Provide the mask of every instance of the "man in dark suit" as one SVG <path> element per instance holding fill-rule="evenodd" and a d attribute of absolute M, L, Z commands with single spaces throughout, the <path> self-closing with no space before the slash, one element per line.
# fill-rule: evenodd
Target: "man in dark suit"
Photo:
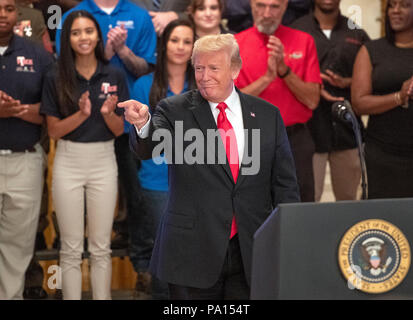
<path fill-rule="evenodd" d="M 153 151 L 159 149 L 155 137 L 163 129 L 173 136 L 168 168 L 170 189 L 168 204 L 159 228 L 151 262 L 151 271 L 159 278 L 169 283 L 170 297 L 174 299 L 248 299 L 251 274 L 253 234 L 280 202 L 300 202 L 294 163 L 284 125 L 277 108 L 261 99 L 241 93 L 233 84 L 241 67 L 238 46 L 232 34 L 201 37 L 195 44 L 192 58 L 198 89 L 176 96 L 162 100 L 151 117 L 147 106 L 131 99 L 118 105 L 125 108 L 125 119 L 135 125 L 136 130 L 130 130 L 130 144 L 140 158 L 145 159 L 154 156 Z M 197 144 L 195 164 L 188 159 L 193 152 L 185 152 Z M 211 132 L 218 132 L 216 139 L 210 143 Z M 196 136 L 195 140 L 187 141 L 189 136 Z M 227 155 L 223 162 L 220 154 Z M 164 150 L 170 149 L 167 142 Z"/>

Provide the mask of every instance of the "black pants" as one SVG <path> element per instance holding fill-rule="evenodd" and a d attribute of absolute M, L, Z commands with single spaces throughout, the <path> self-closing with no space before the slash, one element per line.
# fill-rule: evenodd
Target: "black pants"
<path fill-rule="evenodd" d="M 126 236 L 131 227 L 133 232 L 139 232 L 135 230 L 139 224 L 142 214 L 142 199 L 141 188 L 137 174 L 140 164 L 140 162 L 130 149 L 129 144 L 129 135 L 125 133 L 115 139 L 115 151 L 118 168 L 118 173 L 120 189 L 120 200 L 122 203 L 125 199 L 126 205 L 127 219 L 125 219 L 124 223 L 119 226 L 118 232 Z"/>
<path fill-rule="evenodd" d="M 169 291 L 170 299 L 175 300 L 249 300 L 250 289 L 246 281 L 238 238 L 237 234 L 230 241 L 222 271 L 216 284 L 210 288 L 203 289 L 169 284 Z"/>
<path fill-rule="evenodd" d="M 287 134 L 289 139 L 293 156 L 294 157 L 301 200 L 303 202 L 315 202 L 315 192 L 313 166 L 313 157 L 315 150 L 315 145 L 310 132 L 306 124 L 296 124 L 291 126 L 286 127 Z"/>

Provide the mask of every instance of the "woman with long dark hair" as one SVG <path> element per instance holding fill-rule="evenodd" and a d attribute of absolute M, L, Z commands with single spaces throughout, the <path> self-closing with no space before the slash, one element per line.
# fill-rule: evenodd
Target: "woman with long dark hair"
<path fill-rule="evenodd" d="M 153 110 L 161 99 L 188 91 L 195 88 L 194 70 L 190 62 L 195 36 L 193 25 L 189 20 L 179 19 L 168 24 L 159 40 L 157 50 L 157 61 L 154 73 L 142 77 L 136 81 L 132 93 L 133 98 L 149 106 Z M 156 164 L 162 162 L 161 158 L 142 161 L 138 174 L 142 189 L 145 216 L 144 221 L 130 221 L 131 227 L 134 231 L 131 234 L 131 241 L 130 258 L 138 277 L 137 287 L 138 291 L 144 291 L 141 280 L 146 278 L 157 227 L 166 204 L 168 192 L 168 171 L 166 163 Z M 167 286 L 152 278 L 152 294 L 155 299 L 167 299 Z"/>
<path fill-rule="evenodd" d="M 351 94 L 354 109 L 360 115 L 364 114 L 369 115 L 365 141 L 366 164 L 370 199 L 383 198 L 413 197 L 413 106 L 412 102 L 413 92 L 413 0 L 389 0 L 386 9 L 386 37 L 367 43 L 361 48 L 355 61 Z"/>
<path fill-rule="evenodd" d="M 128 91 L 124 74 L 109 65 L 105 59 L 101 32 L 95 19 L 87 11 L 74 11 L 65 20 L 62 31 L 61 50 L 56 69 L 50 71 L 46 79 L 42 98 L 41 113 L 46 115 L 49 136 L 58 142 L 53 169 L 52 192 L 60 234 L 61 247 L 60 254 L 60 265 L 62 269 L 62 287 L 64 299 L 80 299 L 82 279 L 81 270 L 84 236 L 84 203 L 86 199 L 88 237 L 88 249 L 90 255 L 92 292 L 94 299 L 110 299 L 111 273 L 111 259 L 110 240 L 117 196 L 117 166 L 114 151 L 114 138 L 123 133 L 123 112 L 115 106 L 118 100 L 128 99 Z"/>
<path fill-rule="evenodd" d="M 195 27 L 196 38 L 198 38 L 207 35 L 211 35 L 225 33 L 230 33 L 222 24 L 222 17 L 225 5 L 224 4 L 224 0 L 191 0 L 191 1 L 188 7 L 188 12 L 189 16 L 193 22 Z"/>

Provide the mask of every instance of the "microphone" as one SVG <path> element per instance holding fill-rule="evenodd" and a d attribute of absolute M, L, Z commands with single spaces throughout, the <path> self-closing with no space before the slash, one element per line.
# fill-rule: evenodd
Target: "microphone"
<path fill-rule="evenodd" d="M 343 100 L 345 101 L 341 101 L 335 102 L 332 106 L 332 114 L 338 119 L 347 122 L 351 122 L 352 120 L 352 115 L 354 115 L 352 110 L 347 100 Z"/>
<path fill-rule="evenodd" d="M 332 113 L 335 118 L 344 122 L 348 122 L 352 124 L 353 129 L 359 154 L 361 169 L 361 180 L 362 194 L 361 199 L 366 200 L 368 197 L 368 193 L 367 174 L 364 153 L 360 127 L 358 120 L 352 109 L 350 102 L 346 100 L 335 102 L 332 106 Z"/>

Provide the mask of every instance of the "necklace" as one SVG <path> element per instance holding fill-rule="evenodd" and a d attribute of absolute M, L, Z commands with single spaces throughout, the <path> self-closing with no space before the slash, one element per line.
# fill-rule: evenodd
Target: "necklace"
<path fill-rule="evenodd" d="M 411 41 L 409 42 L 403 43 L 399 42 L 395 42 L 395 45 L 400 48 L 413 48 L 413 41 Z"/>

